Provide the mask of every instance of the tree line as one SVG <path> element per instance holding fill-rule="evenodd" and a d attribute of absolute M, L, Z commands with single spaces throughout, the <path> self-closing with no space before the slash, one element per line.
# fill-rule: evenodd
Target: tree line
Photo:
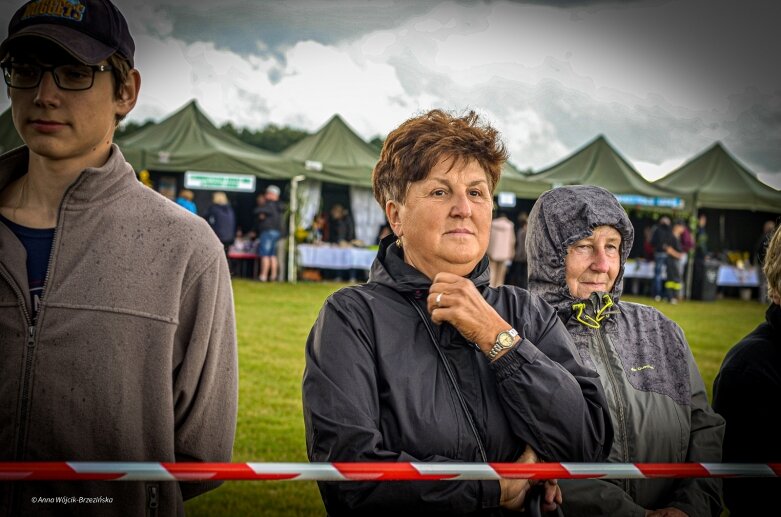
<path fill-rule="evenodd" d="M 281 126 L 271 123 L 261 129 L 255 130 L 244 128 L 238 128 L 229 122 L 220 126 L 220 130 L 239 139 L 243 142 L 261 149 L 276 153 L 280 152 L 310 135 L 307 131 L 287 126 Z M 141 123 L 132 121 L 124 121 L 116 131 L 115 137 L 119 138 L 129 135 L 154 123 L 151 119 Z M 380 150 L 382 146 L 384 139 L 376 135 L 369 143 Z"/>

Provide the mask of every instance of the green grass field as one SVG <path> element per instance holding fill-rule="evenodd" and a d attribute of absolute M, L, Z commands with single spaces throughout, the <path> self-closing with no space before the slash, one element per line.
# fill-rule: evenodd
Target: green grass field
<path fill-rule="evenodd" d="M 238 333 L 240 374 L 239 414 L 233 460 L 237 462 L 307 462 L 300 386 L 304 367 L 304 345 L 309 331 L 325 298 L 344 284 L 266 284 L 245 280 L 234 280 L 234 288 Z M 725 353 L 732 345 L 764 320 L 765 307 L 755 302 L 724 300 L 716 302 L 687 302 L 675 306 L 662 303 L 654 303 L 646 298 L 626 298 L 633 301 L 655 305 L 684 329 L 709 391 Z M 227 482 L 217 490 L 186 503 L 187 515 L 198 516 L 231 515 L 305 516 L 325 514 L 315 482 L 296 481 L 261 481 L 257 482 Z"/>

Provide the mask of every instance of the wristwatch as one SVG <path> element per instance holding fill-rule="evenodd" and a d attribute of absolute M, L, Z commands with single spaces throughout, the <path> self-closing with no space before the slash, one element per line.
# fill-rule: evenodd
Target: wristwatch
<path fill-rule="evenodd" d="M 488 357 L 491 361 L 500 353 L 504 350 L 511 348 L 513 345 L 516 337 L 520 335 L 518 333 L 514 328 L 508 329 L 510 330 L 500 332 L 497 336 L 495 343 L 488 353 Z"/>

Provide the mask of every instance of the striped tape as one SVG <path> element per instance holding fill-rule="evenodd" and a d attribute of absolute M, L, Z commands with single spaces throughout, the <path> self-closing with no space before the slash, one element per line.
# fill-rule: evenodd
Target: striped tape
<path fill-rule="evenodd" d="M 672 478 L 781 477 L 781 463 L 763 464 L 707 463 L 545 463 L 530 464 L 510 463 L 269 463 L 168 463 L 146 462 L 0 462 L 0 481 L 35 480 L 177 481 L 226 480 L 296 480 L 319 481 L 430 481 L 497 480 L 501 478 L 546 479 L 589 479 Z"/>

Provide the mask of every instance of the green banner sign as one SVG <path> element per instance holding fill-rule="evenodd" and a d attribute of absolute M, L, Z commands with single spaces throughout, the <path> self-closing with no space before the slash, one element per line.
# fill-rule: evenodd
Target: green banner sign
<path fill-rule="evenodd" d="M 197 190 L 231 191 L 244 192 L 254 192 L 256 187 L 256 177 L 252 175 L 248 175 L 220 173 L 185 171 L 185 188 Z"/>

